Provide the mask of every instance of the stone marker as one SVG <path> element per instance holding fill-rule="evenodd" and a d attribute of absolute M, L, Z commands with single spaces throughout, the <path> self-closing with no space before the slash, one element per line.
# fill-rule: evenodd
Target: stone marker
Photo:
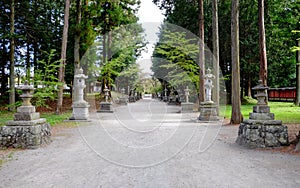
<path fill-rule="evenodd" d="M 249 148 L 277 147 L 282 146 L 289 145 L 288 136 L 287 126 L 283 125 L 281 120 L 275 120 L 273 113 L 270 113 L 270 108 L 268 105 L 268 96 L 267 91 L 268 87 L 263 85 L 260 79 L 259 85 L 254 87 L 255 88 L 251 88 L 256 91 L 255 97 L 257 97 L 257 105 L 253 107 L 253 111 L 254 112 L 250 113 L 249 119 L 244 120 L 239 127 L 238 137 L 236 141 L 239 145 L 242 145 Z"/>
<path fill-rule="evenodd" d="M 169 101 L 168 100 L 167 92 L 168 90 L 165 86 L 164 92 L 163 101 L 165 102 Z"/>
<path fill-rule="evenodd" d="M 136 102 L 135 97 L 135 91 L 132 89 L 131 88 L 129 95 L 129 102 Z"/>
<path fill-rule="evenodd" d="M 82 121 L 88 120 L 89 114 L 89 107 L 90 105 L 83 99 L 84 93 L 84 88 L 86 87 L 85 83 L 85 79 L 89 78 L 87 76 L 83 74 L 83 72 L 82 68 L 81 68 L 77 70 L 75 75 L 74 78 L 74 100 L 72 104 L 73 114 L 72 112 L 72 117 L 69 118 L 69 120 L 72 120 L 76 121 L 77 120 Z"/>
<path fill-rule="evenodd" d="M 204 121 L 218 121 L 219 119 L 217 111 L 217 107 L 212 100 L 212 95 L 213 81 L 212 81 L 215 77 L 212 73 L 211 75 L 211 70 L 209 69 L 208 68 L 207 73 L 204 78 L 205 78 L 205 84 L 204 82 L 205 92 L 205 102 L 201 102 L 200 105 L 200 113 L 199 120 Z"/>
<path fill-rule="evenodd" d="M 185 90 L 184 88 L 184 90 L 186 99 L 184 103 L 181 103 L 181 113 L 192 113 L 193 111 L 194 104 L 189 102 L 190 89 L 189 89 L 187 85 Z"/>
<path fill-rule="evenodd" d="M 25 81 L 25 84 L 18 89 L 22 90 L 22 95 L 19 96 L 23 99 L 22 106 L 17 108 L 17 113 L 14 114 L 14 120 L 6 122 L 6 126 L 0 127 L 0 144 L 2 148 L 8 147 L 21 148 L 35 149 L 42 144 L 46 143 L 47 144 L 51 142 L 51 137 L 50 126 L 44 118 L 40 118 L 40 114 L 36 111 L 35 106 L 32 105 L 30 101 L 33 96 L 31 93 L 33 92 L 34 88 L 28 84 L 28 81 Z"/>
<path fill-rule="evenodd" d="M 113 113 L 112 106 L 111 102 L 109 102 L 109 94 L 110 90 L 108 89 L 106 85 L 105 86 L 104 92 L 105 96 L 105 101 L 100 102 L 100 110 L 99 110 L 96 112 L 103 113 Z"/>
<path fill-rule="evenodd" d="M 176 99 L 175 90 L 172 88 L 170 92 L 169 98 L 168 101 L 168 105 L 176 105 L 177 104 Z"/>
<path fill-rule="evenodd" d="M 122 88 L 121 91 L 122 95 L 123 96 L 119 97 L 119 104 L 123 105 L 127 105 L 128 101 L 128 98 L 126 94 L 125 96 L 125 88 Z"/>

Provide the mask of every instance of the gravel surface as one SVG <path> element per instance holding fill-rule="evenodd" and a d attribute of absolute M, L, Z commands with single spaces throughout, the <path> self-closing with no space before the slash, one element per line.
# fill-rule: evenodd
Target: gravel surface
<path fill-rule="evenodd" d="M 300 157 L 267 151 L 245 149 L 235 144 L 238 126 L 222 126 L 222 122 L 197 122 L 197 113 L 189 114 L 179 114 L 179 106 L 169 106 L 163 103 L 152 100 L 142 100 L 135 103 L 115 108 L 115 112 L 111 114 L 91 113 L 91 122 L 81 122 L 74 128 L 63 129 L 52 137 L 53 141 L 50 145 L 34 150 L 22 150 L 14 153 L 13 159 L 3 164 L 0 170 L 0 187 L 142 187 L 284 187 L 300 187 Z"/>

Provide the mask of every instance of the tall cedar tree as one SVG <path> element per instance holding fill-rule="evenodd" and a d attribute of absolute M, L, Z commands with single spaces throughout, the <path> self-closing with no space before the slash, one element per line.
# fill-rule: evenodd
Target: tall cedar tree
<path fill-rule="evenodd" d="M 10 106 L 9 110 L 12 111 L 16 110 L 15 109 L 15 70 L 14 72 L 15 66 L 15 39 L 14 34 L 15 36 L 15 30 L 14 26 L 15 22 L 14 23 L 15 15 L 15 1 L 13 0 L 11 2 L 11 7 L 10 26 L 10 38 L 11 36 L 10 45 L 10 85 L 9 102 Z"/>
<path fill-rule="evenodd" d="M 199 47 L 199 102 L 204 102 L 204 97 L 205 99 L 204 92 L 205 94 L 204 84 L 205 66 L 205 62 L 204 43 L 204 15 L 203 4 L 203 0 L 199 0 L 199 5 L 198 3 L 199 9 Z"/>
<path fill-rule="evenodd" d="M 62 84 L 58 89 L 58 97 L 56 110 L 56 114 L 58 114 L 58 115 L 62 113 L 63 95 L 64 82 L 65 70 L 66 60 L 67 44 L 68 34 L 69 20 L 69 16 L 70 0 L 66 0 L 65 3 L 64 24 L 62 42 L 61 55 L 61 59 L 59 71 L 59 82 L 63 83 Z"/>
<path fill-rule="evenodd" d="M 232 79 L 231 77 L 232 83 L 232 91 L 231 89 L 232 97 L 232 106 L 231 123 L 233 124 L 237 124 L 241 123 L 243 118 L 241 112 L 241 108 L 240 87 L 240 71 L 239 50 L 239 0 L 232 0 L 232 7 L 231 12 L 232 10 L 231 19 L 231 36 L 232 44 L 231 42 L 232 72 Z"/>

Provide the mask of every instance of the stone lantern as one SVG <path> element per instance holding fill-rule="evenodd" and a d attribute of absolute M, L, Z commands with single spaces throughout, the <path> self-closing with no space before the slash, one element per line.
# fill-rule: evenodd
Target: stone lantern
<path fill-rule="evenodd" d="M 109 97 L 109 91 L 110 91 L 107 87 L 106 85 L 104 91 L 103 89 L 105 97 L 105 102 L 110 102 L 108 101 Z"/>
<path fill-rule="evenodd" d="M 136 102 L 135 97 L 135 91 L 132 89 L 130 89 L 129 98 L 129 102 Z"/>
<path fill-rule="evenodd" d="M 186 101 L 183 103 L 181 103 L 181 113 L 191 113 L 193 112 L 194 104 L 189 102 L 190 90 L 187 85 L 185 90 L 184 88 L 185 98 L 186 96 Z"/>
<path fill-rule="evenodd" d="M 184 90 L 186 98 L 186 103 L 189 103 L 189 98 L 190 92 L 189 94 L 190 90 L 187 85 L 185 90 L 184 88 Z"/>
<path fill-rule="evenodd" d="M 249 148 L 277 147 L 287 145 L 289 144 L 287 126 L 283 125 L 281 120 L 275 120 L 274 114 L 270 112 L 270 108 L 268 105 L 268 96 L 267 91 L 268 87 L 262 84 L 262 81 L 260 80 L 258 85 L 252 88 L 256 92 L 255 96 L 258 102 L 253 108 L 253 112 L 249 114 L 249 119 L 245 119 L 240 125 L 239 128 L 238 137 L 236 141 L 239 144 Z"/>
<path fill-rule="evenodd" d="M 74 77 L 74 100 L 72 104 L 72 108 L 73 110 L 72 117 L 68 119 L 71 120 L 88 120 L 89 114 L 89 107 L 90 105 L 84 99 L 84 88 L 86 87 L 85 83 L 85 79 L 89 78 L 87 76 L 83 74 L 83 72 L 82 68 L 81 68 L 76 71 L 77 74 Z"/>
<path fill-rule="evenodd" d="M 103 113 L 113 113 L 112 106 L 111 102 L 109 100 L 110 92 L 109 94 L 110 90 L 107 88 L 106 84 L 105 87 L 103 91 L 104 91 L 105 99 L 105 101 L 101 101 L 100 104 L 100 109 L 96 112 Z"/>
<path fill-rule="evenodd" d="M 35 89 L 31 86 L 29 85 L 27 79 L 24 83 L 24 85 L 19 87 L 18 89 L 22 91 L 22 93 L 20 96 L 23 102 L 22 101 L 22 106 L 21 106 L 17 108 L 17 112 L 18 113 L 14 114 L 14 120 L 17 121 L 28 121 L 38 119 L 40 118 L 40 114 L 36 112 L 35 106 L 32 106 L 31 102 L 30 102 L 33 96 L 32 94 Z"/>
<path fill-rule="evenodd" d="M 128 101 L 128 98 L 125 94 L 125 88 L 122 88 L 121 91 L 122 96 L 120 97 L 119 98 L 119 104 L 123 105 L 127 105 Z"/>
<path fill-rule="evenodd" d="M 163 100 L 165 102 L 169 101 L 168 100 L 167 92 L 168 90 L 165 85 Z"/>
<path fill-rule="evenodd" d="M 49 143 L 51 141 L 50 137 L 51 135 L 49 122 L 47 124 L 46 119 L 40 118 L 40 114 L 36 111 L 35 106 L 32 105 L 30 101 L 33 97 L 32 92 L 33 94 L 34 88 L 29 85 L 28 81 L 25 81 L 24 85 L 18 88 L 18 89 L 22 90 L 22 95 L 19 96 L 23 99 L 22 106 L 17 108 L 17 113 L 14 114 L 14 120 L 6 122 L 6 126 L 2 126 L 0 129 L 0 143 L 1 147 L 29 148 L 36 148 L 40 145 L 45 143 Z"/>
<path fill-rule="evenodd" d="M 121 91 L 122 95 L 125 95 L 125 88 L 122 88 Z"/>

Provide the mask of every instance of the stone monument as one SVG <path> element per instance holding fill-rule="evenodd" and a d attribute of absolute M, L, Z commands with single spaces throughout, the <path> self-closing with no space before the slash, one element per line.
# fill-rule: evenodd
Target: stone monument
<path fill-rule="evenodd" d="M 105 84 L 105 89 L 103 90 L 104 92 L 105 97 L 105 101 L 101 101 L 100 104 L 100 110 L 99 110 L 96 112 L 103 113 L 113 113 L 111 101 L 110 103 L 109 99 L 110 101 L 109 96 L 110 96 L 109 94 L 110 90 L 108 89 L 106 85 Z"/>
<path fill-rule="evenodd" d="M 119 98 L 119 104 L 123 105 L 127 105 L 128 101 L 128 98 L 126 94 L 125 96 L 125 89 L 123 88 L 122 87 L 121 92 L 122 96 L 120 97 Z"/>
<path fill-rule="evenodd" d="M 176 99 L 175 90 L 172 88 L 170 92 L 168 103 L 168 105 L 176 105 Z"/>
<path fill-rule="evenodd" d="M 163 101 L 165 102 L 169 101 L 168 100 L 167 92 L 168 90 L 165 86 L 164 92 Z"/>
<path fill-rule="evenodd" d="M 17 148 L 25 148 L 34 149 L 41 145 L 45 143 L 47 144 L 51 142 L 51 137 L 50 126 L 44 118 L 40 118 L 40 114 L 36 111 L 35 106 L 32 105 L 30 101 L 33 97 L 32 93 L 35 89 L 27 83 L 29 82 L 25 80 L 25 84 L 18 89 L 22 90 L 22 95 L 19 96 L 23 99 L 22 106 L 17 108 L 17 113 L 14 114 L 14 120 L 6 122 L 6 126 L 0 127 L 0 144 L 2 148 L 12 147 Z"/>
<path fill-rule="evenodd" d="M 68 119 L 71 120 L 88 120 L 89 114 L 89 107 L 90 105 L 83 99 L 84 95 L 84 88 L 86 87 L 85 83 L 85 79 L 89 78 L 87 76 L 83 74 L 83 72 L 82 68 L 81 68 L 77 70 L 75 75 L 74 78 L 74 96 L 72 106 L 73 111 L 72 115 L 73 116 Z"/>
<path fill-rule="evenodd" d="M 273 113 L 270 113 L 270 108 L 268 105 L 268 96 L 267 91 L 268 87 L 262 84 L 262 81 L 260 80 L 258 85 L 252 88 L 256 92 L 255 96 L 258 101 L 256 106 L 253 106 L 253 112 L 249 114 L 249 119 L 244 120 L 239 127 L 238 137 L 236 141 L 239 145 L 242 145 L 249 148 L 277 147 L 282 146 L 289 145 L 288 137 L 288 133 L 287 126 L 283 125 L 281 120 L 275 120 Z"/>
<path fill-rule="evenodd" d="M 185 90 L 184 88 L 184 90 L 186 99 L 184 103 L 181 103 L 181 113 L 192 113 L 193 111 L 194 104 L 189 102 L 190 89 L 189 89 L 187 85 Z"/>
<path fill-rule="evenodd" d="M 135 92 L 132 88 L 129 93 L 129 102 L 136 102 L 135 97 Z"/>
<path fill-rule="evenodd" d="M 208 68 L 207 73 L 204 77 L 205 79 L 204 88 L 205 86 L 205 101 L 200 103 L 200 113 L 199 120 L 204 121 L 218 121 L 219 119 L 217 111 L 217 107 L 212 100 L 212 88 L 214 87 L 213 84 L 213 80 L 215 77 L 212 73 L 211 75 L 211 70 L 209 69 Z"/>

